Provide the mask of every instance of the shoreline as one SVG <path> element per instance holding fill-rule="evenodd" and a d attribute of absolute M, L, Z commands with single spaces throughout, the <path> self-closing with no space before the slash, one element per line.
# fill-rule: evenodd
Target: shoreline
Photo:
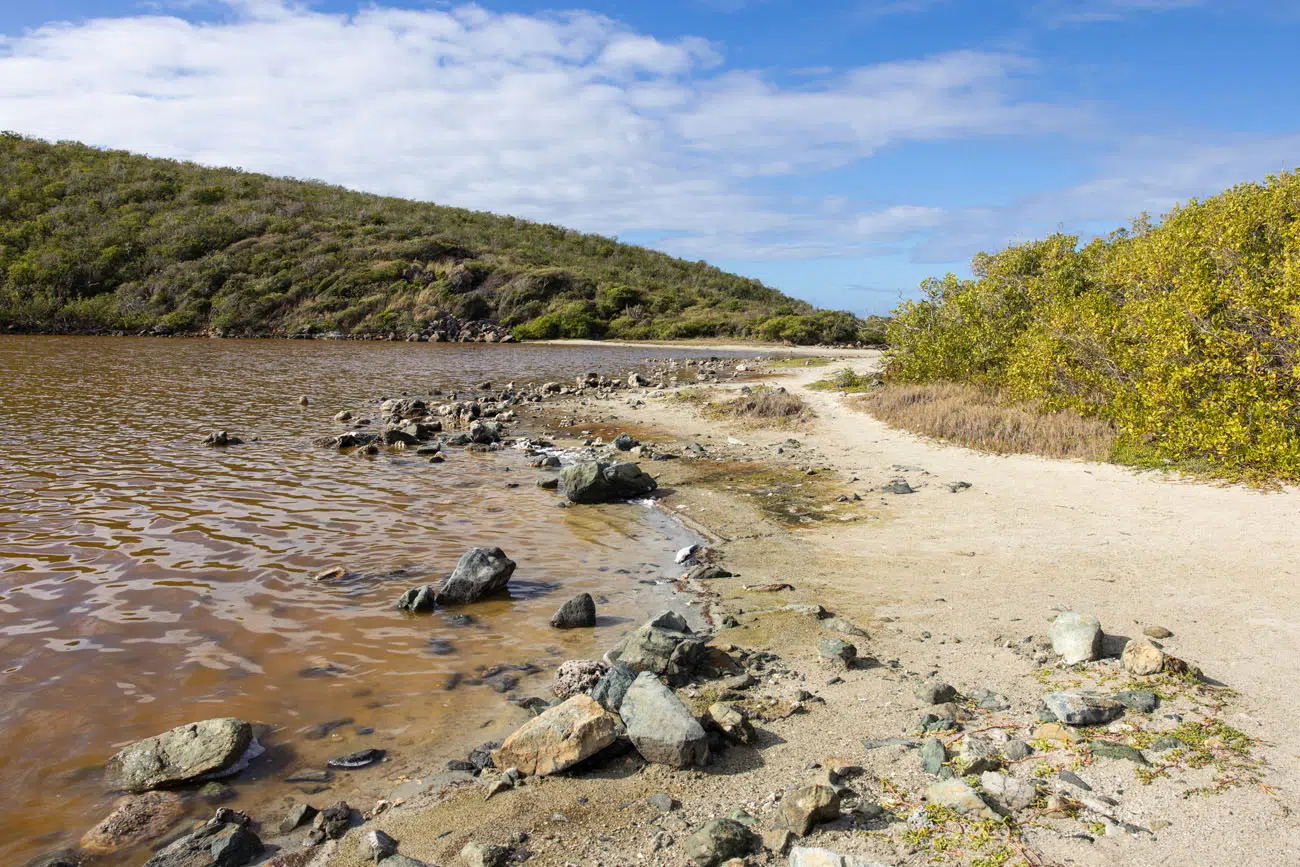
<path fill-rule="evenodd" d="M 1168 623 L 1176 635 L 1164 644 L 1241 694 L 1224 705 L 1233 722 L 1258 741 L 1257 754 L 1269 764 L 1264 781 L 1188 802 L 1168 780 L 1140 786 L 1131 767 L 1114 760 L 1090 760 L 1081 769 L 1097 790 L 1118 793 L 1128 818 L 1148 821 L 1142 833 L 1104 832 L 1082 841 L 1054 831 L 1033 837 L 1042 864 L 1216 864 L 1210 853 L 1237 850 L 1240 865 L 1282 864 L 1300 837 L 1286 804 L 1300 776 L 1284 738 L 1300 684 L 1286 669 L 1246 676 L 1260 658 L 1287 659 L 1300 644 L 1300 625 L 1278 617 L 1298 595 L 1284 583 L 1257 582 L 1227 606 L 1233 629 L 1226 636 L 1210 570 L 1235 561 L 1238 581 L 1269 563 L 1283 566 L 1293 550 L 1258 544 L 1288 526 L 1300 507 L 1291 496 L 1198 485 L 1103 464 L 986 455 L 896 432 L 841 405 L 838 396 L 801 388 L 820 373 L 810 370 L 780 380 L 814 404 L 819 417 L 802 431 L 761 430 L 702 418 L 688 406 L 661 399 L 546 404 L 555 419 L 582 409 L 585 419 L 554 434 L 618 427 L 654 443 L 700 440 L 714 460 L 678 460 L 652 466 L 667 493 L 656 505 L 709 533 L 735 577 L 695 588 L 735 613 L 739 623 L 715 636 L 715 643 L 774 652 L 787 668 L 772 694 L 814 694 L 804 713 L 761 724 L 773 740 L 760 746 L 758 765 L 726 755 L 719 766 L 684 772 L 655 765 L 539 779 L 484 804 L 474 788 L 429 806 L 413 805 L 381 821 L 409 856 L 451 865 L 467 840 L 505 841 L 505 828 L 529 834 L 532 864 L 689 864 L 680 846 L 692 829 L 734 807 L 749 807 L 761 820 L 782 791 L 831 754 L 868 766 L 867 778 L 924 791 L 915 751 L 897 746 L 864 752 L 860 741 L 896 738 L 924 706 L 911 693 L 929 671 L 963 689 L 986 688 L 1009 697 L 1016 723 L 1032 732 L 1044 665 L 1017 646 L 1044 637 L 1055 605 L 1094 611 L 1119 639 L 1140 635 L 1143 624 Z M 821 631 L 808 618 L 774 611 L 790 604 L 818 604 L 865 627 L 871 637 L 854 641 L 882 664 L 835 684 L 811 647 Z M 852 820 L 842 819 L 815 832 L 804 844 L 869 855 L 890 866 L 928 864 L 933 853 L 874 827 L 865 848 Z M 755 503 L 802 484 L 813 499 L 787 523 Z M 667 791 L 681 806 L 662 816 L 627 807 L 656 791 Z M 898 497 L 869 493 L 897 474 L 919 479 L 916 495 Z M 1203 532 L 1169 532 L 1187 519 L 1246 534 L 1223 544 Z M 361 862 L 347 844 L 313 862 L 331 867 L 357 867 Z M 1262 622 L 1281 632 L 1286 646 L 1267 649 L 1275 635 L 1246 636 Z M 1176 576 L 1189 563 L 1200 563 L 1192 587 L 1177 589 Z M 1145 581 L 1133 575 L 1165 557 L 1176 560 Z M 1140 557 L 1134 533 L 1163 530 Z M 795 589 L 772 594 L 745 589 L 782 580 Z M 752 855 L 747 864 L 785 864 L 783 854 Z M 940 483 L 970 480 L 971 489 L 950 494 Z M 1054 512 L 1076 511 L 1091 506 L 1083 520 L 1061 520 Z M 660 831 L 674 841 L 661 849 L 651 842 Z M 1048 510 L 1024 501 L 1047 496 Z M 789 436 L 802 442 L 774 453 Z M 837 503 L 850 490 L 863 500 Z M 442 841 L 429 828 L 453 829 Z"/>

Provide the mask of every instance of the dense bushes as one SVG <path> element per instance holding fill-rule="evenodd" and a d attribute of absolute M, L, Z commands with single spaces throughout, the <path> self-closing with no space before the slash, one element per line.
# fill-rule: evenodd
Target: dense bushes
<path fill-rule="evenodd" d="M 0 330 L 215 332 L 234 334 L 287 334 L 306 330 L 404 334 L 449 313 L 467 319 L 493 318 L 523 337 L 615 337 L 637 339 L 760 335 L 798 343 L 855 341 L 868 325 L 846 313 L 821 312 L 750 279 L 605 238 L 519 219 L 345 191 L 336 187 L 148 158 L 67 143 L 54 144 L 0 134 Z"/>
<path fill-rule="evenodd" d="M 1060 235 L 974 259 L 974 280 L 930 280 L 923 286 L 925 298 L 899 307 L 889 329 L 888 377 L 895 382 L 949 381 L 972 384 L 1050 409 L 1068 409 L 1113 423 L 1121 436 L 1117 448 L 1129 459 L 1206 462 L 1227 475 L 1300 479 L 1300 176 L 1288 173 L 1176 209 L 1154 228 L 1146 220 L 1079 248 L 1075 238 Z"/>

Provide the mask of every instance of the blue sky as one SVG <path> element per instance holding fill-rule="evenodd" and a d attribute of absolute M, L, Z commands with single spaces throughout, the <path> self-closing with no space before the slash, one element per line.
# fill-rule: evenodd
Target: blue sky
<path fill-rule="evenodd" d="M 751 275 L 822 306 L 883 313 L 930 275 L 965 271 L 971 255 L 1060 229 L 1086 236 L 1126 224 L 1133 216 L 1300 165 L 1300 6 L 1263 0 L 675 0 L 635 3 L 589 0 L 570 6 L 524 0 L 462 4 L 405 0 L 293 2 L 274 0 L 48 0 L 0 3 L 0 129 L 338 183 L 361 189 L 501 212 L 612 235 Z"/>

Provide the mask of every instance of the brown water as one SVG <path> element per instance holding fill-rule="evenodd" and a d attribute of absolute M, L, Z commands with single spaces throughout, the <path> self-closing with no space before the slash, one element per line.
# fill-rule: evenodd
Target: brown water
<path fill-rule="evenodd" d="M 564 658 L 597 656 L 647 613 L 671 603 L 672 555 L 690 536 L 655 510 L 636 505 L 559 509 L 516 450 L 479 455 L 452 448 L 441 466 L 411 455 L 348 456 L 310 446 L 313 437 L 339 428 L 330 419 L 340 408 L 371 408 L 379 397 L 469 388 L 479 381 L 566 379 L 590 369 L 623 374 L 645 358 L 645 350 L 614 348 L 309 342 L 0 337 L 0 804 L 0 863 L 11 864 L 72 844 L 107 812 L 114 798 L 102 781 L 102 765 L 121 745 L 192 720 L 229 715 L 268 724 L 267 754 L 231 782 L 240 807 L 273 825 L 284 802 L 302 789 L 280 782 L 290 768 L 321 768 L 328 757 L 371 746 L 390 751 L 389 763 L 339 776 L 313 802 L 352 796 L 355 805 L 392 790 L 396 778 L 423 779 L 469 747 L 518 723 L 521 713 L 506 698 L 542 695 L 555 665 Z M 471 606 L 472 626 L 452 626 L 440 615 L 404 617 L 392 605 L 403 589 L 446 573 L 464 549 L 497 544 L 519 563 L 509 598 Z M 558 633 L 546 623 L 559 602 L 582 590 L 598 597 L 599 628 Z M 501 662 L 538 666 L 505 695 L 473 680 L 477 669 Z M 204 432 L 220 428 L 237 432 L 248 444 L 221 451 L 200 445 Z M 310 574 L 340 564 L 362 576 L 334 583 L 312 583 Z M 141 853 L 124 853 L 101 863 L 139 864 Z M 352 719 L 320 738 L 321 722 Z M 212 808 L 194 801 L 195 815 Z"/>

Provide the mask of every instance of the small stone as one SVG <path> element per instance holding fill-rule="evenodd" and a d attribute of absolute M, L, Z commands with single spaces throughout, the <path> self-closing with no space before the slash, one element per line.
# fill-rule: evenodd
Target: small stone
<path fill-rule="evenodd" d="M 927 738 L 922 744 L 920 751 L 921 767 L 928 773 L 934 776 L 938 776 L 944 764 L 947 760 L 947 749 L 939 738 Z"/>
<path fill-rule="evenodd" d="M 460 857 L 468 867 L 505 867 L 510 857 L 510 850 L 503 847 L 471 841 L 464 846 L 460 852 Z"/>
<path fill-rule="evenodd" d="M 981 786 L 997 806 L 1009 814 L 1024 810 L 1031 806 L 1037 793 L 1033 786 L 1014 777 L 994 772 L 984 772 L 980 778 Z"/>
<path fill-rule="evenodd" d="M 708 712 L 711 721 L 728 739 L 736 743 L 748 744 L 752 737 L 753 731 L 748 719 L 743 711 L 734 706 L 718 701 L 709 707 Z"/>
<path fill-rule="evenodd" d="M 1049 636 L 1054 651 L 1069 665 L 1098 659 L 1102 649 L 1103 635 L 1100 623 L 1095 616 L 1071 611 L 1066 611 L 1059 614 L 1054 620 L 1049 630 Z"/>
<path fill-rule="evenodd" d="M 776 821 L 777 825 L 786 829 L 799 836 L 805 836 L 815 824 L 831 821 L 840 815 L 840 798 L 838 792 L 830 786 L 818 784 L 795 789 L 784 796 Z"/>
<path fill-rule="evenodd" d="M 1094 740 L 1090 746 L 1093 756 L 1131 761 L 1144 766 L 1149 765 L 1148 761 L 1140 751 L 1130 745 L 1099 740 Z"/>
<path fill-rule="evenodd" d="M 280 823 L 279 828 L 281 834 L 287 834 L 302 826 L 307 824 L 313 820 L 318 811 L 309 804 L 303 803 L 292 805 Z"/>
<path fill-rule="evenodd" d="M 1158 674 L 1164 666 L 1164 655 L 1160 649 L 1150 642 L 1145 640 L 1131 640 L 1125 645 L 1121 654 L 1121 663 L 1126 671 L 1132 674 L 1142 676 Z"/>
<path fill-rule="evenodd" d="M 850 636 L 857 637 L 867 638 L 868 634 L 866 631 L 850 621 L 844 618 L 836 616 L 832 616 L 821 621 L 820 626 L 827 630 Z"/>
<path fill-rule="evenodd" d="M 316 814 L 313 820 L 313 834 L 319 832 L 320 839 L 340 839 L 351 826 L 352 818 L 352 809 L 346 802 L 340 801 L 321 810 Z"/>
<path fill-rule="evenodd" d="M 361 850 L 364 857 L 370 857 L 376 864 L 392 855 L 396 854 L 399 842 L 379 829 L 372 829 L 365 834 L 362 843 Z"/>
<path fill-rule="evenodd" d="M 236 792 L 232 787 L 224 783 L 214 781 L 205 784 L 199 789 L 197 793 L 200 798 L 210 803 L 222 803 L 231 800 L 236 797 Z"/>
<path fill-rule="evenodd" d="M 987 734 L 972 733 L 965 736 L 962 740 L 956 763 L 963 774 L 979 774 L 997 770 L 1002 766 L 1001 753 L 1003 743 L 995 740 Z"/>
<path fill-rule="evenodd" d="M 1020 761 L 1031 756 L 1032 750 L 1029 745 L 1022 740 L 1016 739 L 1011 739 L 1006 745 L 1003 752 L 1009 761 Z"/>
<path fill-rule="evenodd" d="M 1159 698 L 1154 692 L 1146 690 L 1125 690 L 1112 696 L 1127 708 L 1134 711 L 1148 714 L 1153 712 L 1159 707 Z"/>
<path fill-rule="evenodd" d="M 363 768 L 382 761 L 386 754 L 385 750 L 371 748 L 353 752 L 345 755 L 330 759 L 326 762 L 329 768 L 352 770 Z"/>
<path fill-rule="evenodd" d="M 1110 698 L 1075 692 L 1053 692 L 1045 695 L 1043 699 L 1045 705 L 1056 717 L 1059 721 L 1072 726 L 1101 724 L 1109 722 L 1122 714 L 1124 707 L 1120 702 Z"/>
<path fill-rule="evenodd" d="M 928 682 L 919 687 L 916 694 L 918 699 L 927 704 L 932 705 L 950 702 L 957 696 L 957 690 L 949 684 L 940 682 Z"/>
<path fill-rule="evenodd" d="M 999 816 L 981 799 L 975 789 L 959 778 L 952 779 L 930 784 L 925 791 L 927 800 L 961 814 L 983 819 L 998 820 Z"/>
<path fill-rule="evenodd" d="M 666 814 L 672 811 L 674 807 L 674 801 L 672 797 L 665 793 L 657 793 L 647 797 L 647 803 L 661 813 Z"/>
<path fill-rule="evenodd" d="M 974 690 L 969 693 L 969 698 L 974 701 L 979 709 L 991 711 L 1004 711 L 1010 709 L 1010 701 L 1003 695 L 983 688 Z"/>
<path fill-rule="evenodd" d="M 1143 634 L 1147 637 L 1158 640 L 1170 638 L 1174 633 L 1162 626 L 1154 625 L 1143 628 Z"/>
<path fill-rule="evenodd" d="M 706 824 L 687 839 L 683 846 L 685 854 L 700 867 L 716 867 L 733 858 L 742 858 L 754 848 L 756 841 L 755 834 L 745 825 L 730 819 L 717 819 Z"/>
<path fill-rule="evenodd" d="M 779 855 L 785 855 L 795 838 L 793 834 L 786 829 L 763 830 L 761 837 L 764 848 Z"/>
<path fill-rule="evenodd" d="M 817 641 L 817 649 L 820 657 L 824 659 L 833 660 L 846 667 L 852 667 L 858 651 L 854 645 L 838 638 L 830 637 L 823 637 Z"/>
<path fill-rule="evenodd" d="M 588 627 L 594 627 L 596 623 L 596 610 L 594 601 L 590 593 L 582 593 L 565 602 L 554 614 L 550 622 L 552 627 L 560 629 L 568 629 Z"/>
<path fill-rule="evenodd" d="M 1038 727 L 1035 732 L 1034 739 L 1063 744 L 1072 744 L 1079 740 L 1078 735 L 1058 723 L 1047 723 Z"/>
<path fill-rule="evenodd" d="M 1152 831 L 1156 832 L 1164 829 L 1170 827 L 1172 823 L 1166 820 L 1157 819 L 1150 822 L 1149 826 Z"/>
<path fill-rule="evenodd" d="M 1062 770 L 1057 773 L 1057 777 L 1061 780 L 1084 791 L 1092 792 L 1092 787 L 1080 777 L 1068 770 Z"/>
<path fill-rule="evenodd" d="M 1185 743 L 1176 737 L 1165 735 L 1157 738 L 1150 746 L 1150 750 L 1154 752 L 1161 752 L 1184 747 Z"/>

